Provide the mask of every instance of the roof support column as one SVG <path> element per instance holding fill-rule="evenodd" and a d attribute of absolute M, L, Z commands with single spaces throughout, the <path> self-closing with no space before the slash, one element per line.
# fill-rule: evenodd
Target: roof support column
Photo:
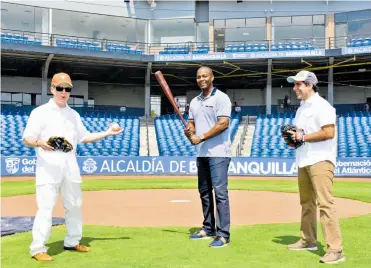
<path fill-rule="evenodd" d="M 268 59 L 267 74 L 267 83 L 265 93 L 266 110 L 266 114 L 271 114 L 272 95 L 272 76 L 271 72 L 272 66 L 272 59 Z"/>
<path fill-rule="evenodd" d="M 145 80 L 145 116 L 148 117 L 151 115 L 150 110 L 150 80 L 151 72 L 152 62 L 148 62 L 147 67 L 146 75 Z"/>
<path fill-rule="evenodd" d="M 55 54 L 49 54 L 49 55 L 42 68 L 42 89 L 41 100 L 41 104 L 46 104 L 44 103 L 48 102 L 48 95 L 47 97 L 48 91 L 48 73 L 49 65 L 54 55 Z"/>
<path fill-rule="evenodd" d="M 328 102 L 332 105 L 334 105 L 334 90 L 333 73 L 333 68 L 329 68 L 328 71 L 328 94 L 327 99 L 328 97 Z M 330 57 L 329 60 L 329 64 L 331 67 L 334 63 L 334 57 Z"/>

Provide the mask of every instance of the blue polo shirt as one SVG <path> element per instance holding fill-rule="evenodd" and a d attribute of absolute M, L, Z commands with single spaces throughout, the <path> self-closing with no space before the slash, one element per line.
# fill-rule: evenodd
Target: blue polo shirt
<path fill-rule="evenodd" d="M 193 99 L 190 104 L 189 115 L 189 119 L 194 121 L 196 135 L 200 135 L 210 130 L 217 122 L 219 117 L 226 117 L 230 118 L 232 105 L 228 95 L 219 90 L 214 87 L 210 95 L 204 98 L 202 93 Z M 232 157 L 230 134 L 230 128 L 228 128 L 218 135 L 199 144 L 198 147 L 198 157 Z"/>

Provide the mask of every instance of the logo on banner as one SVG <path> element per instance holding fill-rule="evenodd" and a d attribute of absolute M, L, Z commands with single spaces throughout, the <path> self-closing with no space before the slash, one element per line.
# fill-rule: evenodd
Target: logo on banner
<path fill-rule="evenodd" d="M 83 162 L 83 166 L 82 168 L 85 172 L 90 173 L 94 173 L 97 169 L 97 163 L 94 159 L 90 158 L 89 158 Z"/>
<path fill-rule="evenodd" d="M 18 172 L 19 168 L 20 159 L 18 158 L 7 158 L 6 160 L 5 158 L 6 166 L 6 171 L 10 174 L 14 174 Z"/>

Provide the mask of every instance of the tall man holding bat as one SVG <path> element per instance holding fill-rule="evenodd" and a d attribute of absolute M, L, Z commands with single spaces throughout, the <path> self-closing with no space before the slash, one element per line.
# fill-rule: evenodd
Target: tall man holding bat
<path fill-rule="evenodd" d="M 217 248 L 227 246 L 230 241 L 230 208 L 228 192 L 228 170 L 231 159 L 231 146 L 229 126 L 232 105 L 228 96 L 213 86 L 214 77 L 211 69 L 207 67 L 200 67 L 197 72 L 197 83 L 202 92 L 190 102 L 189 119 L 185 134 L 194 145 L 198 145 L 198 155 L 197 159 L 198 175 L 198 187 L 200 195 L 204 217 L 203 226 L 199 232 L 190 236 L 190 238 L 195 240 L 204 239 L 215 237 L 209 246 Z M 214 210 L 213 188 L 215 192 L 215 196 L 217 212 L 217 216 L 215 219 Z"/>

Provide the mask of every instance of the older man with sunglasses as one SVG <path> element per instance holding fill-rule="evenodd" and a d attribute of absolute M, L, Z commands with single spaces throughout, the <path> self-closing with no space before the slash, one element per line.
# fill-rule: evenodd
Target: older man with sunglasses
<path fill-rule="evenodd" d="M 49 238 L 51 230 L 53 212 L 60 190 L 63 198 L 63 205 L 66 211 L 65 215 L 65 219 L 67 234 L 64 240 L 64 250 L 74 250 L 80 252 L 87 252 L 91 249 L 79 243 L 82 237 L 82 215 L 81 211 L 82 201 L 81 183 L 82 181 L 79 168 L 76 157 L 76 145 L 79 143 L 87 143 L 94 142 L 112 135 L 116 135 L 122 132 L 124 129 L 114 129 L 111 125 L 105 132 L 94 133 L 90 133 L 83 124 L 79 114 L 68 106 L 67 102 L 70 96 L 73 85 L 70 76 L 65 73 L 58 73 L 53 76 L 50 89 L 53 96 L 48 103 L 42 105 L 34 109 L 31 114 L 24 132 L 23 139 L 25 144 L 36 148 L 37 163 L 36 172 L 36 198 L 38 209 L 34 222 L 32 232 L 33 240 L 30 246 L 30 253 L 32 257 L 39 261 L 51 261 L 54 259 L 47 254 L 47 250 L 45 244 Z M 68 140 L 73 147 L 72 151 L 68 152 L 57 151 L 46 142 L 52 136 L 61 136 Z"/>

